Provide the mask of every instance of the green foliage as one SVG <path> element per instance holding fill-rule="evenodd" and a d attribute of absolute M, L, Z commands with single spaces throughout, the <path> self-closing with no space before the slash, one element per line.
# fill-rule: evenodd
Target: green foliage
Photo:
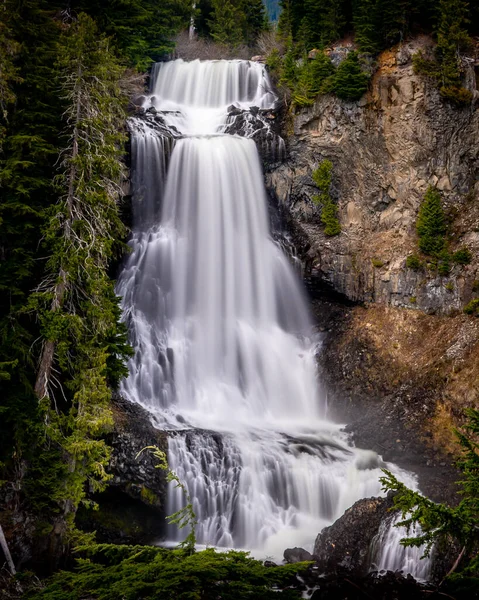
<path fill-rule="evenodd" d="M 420 207 L 416 227 L 419 238 L 419 248 L 424 254 L 439 258 L 446 247 L 446 237 L 447 227 L 445 215 L 442 206 L 440 193 L 434 187 L 429 187 L 426 193 L 423 201 Z"/>
<path fill-rule="evenodd" d="M 109 261 L 114 253 L 116 241 L 125 232 L 118 213 L 119 184 L 123 173 L 121 158 L 124 135 L 119 131 L 125 116 L 119 82 L 122 71 L 110 49 L 107 39 L 99 34 L 92 18 L 80 13 L 78 20 L 65 29 L 60 40 L 61 51 L 57 61 L 59 87 L 67 105 L 64 117 L 66 121 L 67 145 L 61 153 L 61 173 L 54 179 L 60 200 L 48 211 L 44 236 L 49 255 L 46 265 L 48 274 L 44 282 L 30 298 L 29 307 L 37 313 L 44 342 L 35 391 L 40 399 L 49 398 L 51 405 L 45 404 L 47 440 L 68 467 L 68 473 L 63 472 L 52 500 L 59 502 L 58 492 L 75 507 L 84 498 L 86 481 L 92 491 L 102 490 L 109 477 L 104 469 L 111 455 L 105 442 L 98 438 L 113 423 L 109 407 L 110 393 L 108 378 L 117 382 L 122 373 L 121 362 L 128 353 L 124 330 L 118 327 L 119 309 L 107 272 Z M 57 368 L 64 382 L 67 406 L 60 412 L 51 391 L 53 356 L 52 347 L 57 355 Z"/>
<path fill-rule="evenodd" d="M 455 252 L 452 256 L 452 260 L 457 264 L 465 265 L 470 263 L 472 259 L 472 255 L 470 251 L 466 248 L 462 248 Z"/>
<path fill-rule="evenodd" d="M 451 538 L 457 540 L 468 558 L 469 564 L 466 570 L 471 574 L 479 574 L 479 469 L 479 409 L 468 409 L 466 413 L 468 420 L 464 428 L 456 433 L 462 452 L 457 464 L 463 476 L 459 482 L 462 498 L 457 506 L 451 507 L 444 504 L 437 504 L 420 494 L 409 489 L 389 472 L 384 470 L 385 476 L 380 479 L 385 491 L 395 491 L 394 504 L 401 511 L 403 520 L 395 526 L 406 526 L 409 534 L 413 525 L 420 524 L 421 531 L 414 536 L 403 538 L 400 544 L 417 547 L 425 544 L 425 556 L 429 556 L 432 546 L 437 542 L 446 542 Z"/>
<path fill-rule="evenodd" d="M 406 259 L 406 267 L 411 269 L 414 270 L 419 270 L 423 265 L 418 255 L 414 254 L 410 254 Z"/>
<path fill-rule="evenodd" d="M 313 197 L 313 201 L 321 206 L 321 221 L 325 227 L 324 231 L 326 235 L 331 236 L 338 235 L 341 231 L 341 227 L 337 215 L 337 207 L 331 197 L 330 193 L 332 182 L 332 174 L 333 166 L 330 160 L 323 160 L 312 174 L 313 179 L 321 193 Z"/>
<path fill-rule="evenodd" d="M 295 575 L 307 569 L 309 562 L 268 568 L 244 552 L 231 551 L 219 554 L 213 549 L 191 554 L 181 550 L 170 550 L 154 547 L 130 546 L 117 546 L 104 544 L 91 546 L 79 550 L 85 557 L 78 559 L 76 571 L 62 571 L 50 579 L 45 589 L 27 595 L 30 600 L 81 600 L 87 597 L 96 600 L 116 600 L 121 597 L 127 600 L 171 600 L 171 598 L 220 600 L 237 600 L 241 598 L 253 598 L 257 600 L 273 600 L 279 597 L 292 600 L 301 598 L 300 592 L 294 589 Z"/>
<path fill-rule="evenodd" d="M 344 13 L 344 0 L 303 0 L 303 16 L 301 22 L 300 32 L 298 36 L 299 41 L 304 44 L 306 49 L 315 48 L 323 48 L 332 42 L 340 38 L 343 32 L 346 21 Z"/>
<path fill-rule="evenodd" d="M 437 27 L 437 45 L 434 59 L 426 59 L 421 52 L 414 57 L 414 67 L 416 72 L 423 74 L 435 80 L 439 88 L 441 96 L 459 106 L 469 105 L 473 97 L 471 92 L 462 86 L 462 79 L 460 54 L 471 46 L 471 40 L 467 30 L 469 8 L 468 3 L 461 0 L 440 0 L 439 7 L 439 19 Z"/>
<path fill-rule="evenodd" d="M 380 260 L 382 259 L 373 258 L 371 261 L 372 264 L 374 268 L 382 268 L 384 265 L 384 261 Z"/>
<path fill-rule="evenodd" d="M 111 0 L 104 0 L 100 2 L 93 0 L 74 0 L 70 3 L 76 14 L 83 11 L 95 19 L 100 31 L 111 37 L 117 51 L 123 57 L 127 64 L 140 70 L 146 70 L 153 62 L 162 58 L 173 49 L 172 39 L 179 30 L 187 27 L 192 11 L 192 3 L 188 0 L 132 0 L 125 1 Z"/>
<path fill-rule="evenodd" d="M 318 51 L 314 59 L 310 60 L 304 57 L 301 67 L 296 67 L 296 81 L 292 81 L 293 87 L 293 101 L 296 106 L 304 106 L 313 104 L 318 94 L 323 94 L 331 91 L 335 69 L 330 59 L 324 52 Z"/>
<path fill-rule="evenodd" d="M 219 0 L 211 0 L 211 7 L 210 16 L 208 23 L 209 34 L 217 43 L 229 46 L 233 48 L 242 44 L 254 45 L 257 37 L 266 27 L 267 23 L 264 5 L 262 0 L 225 0 L 224 2 Z"/>
<path fill-rule="evenodd" d="M 352 52 L 341 63 L 337 69 L 332 88 L 335 94 L 340 98 L 344 100 L 355 101 L 360 99 L 366 91 L 368 87 L 369 75 L 363 71 L 360 64 L 357 52 Z"/>
<path fill-rule="evenodd" d="M 244 16 L 236 5 L 233 0 L 212 0 L 213 11 L 211 20 L 209 24 L 212 38 L 218 43 L 226 45 L 237 46 L 243 42 L 243 22 Z"/>
<path fill-rule="evenodd" d="M 464 313 L 470 315 L 479 316 L 479 299 L 472 299 L 464 308 Z"/>

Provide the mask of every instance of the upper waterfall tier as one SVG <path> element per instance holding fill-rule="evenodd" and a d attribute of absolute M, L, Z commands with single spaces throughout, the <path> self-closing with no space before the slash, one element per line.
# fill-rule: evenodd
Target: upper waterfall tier
<path fill-rule="evenodd" d="M 155 98 L 152 103 L 159 108 L 166 102 L 171 102 L 177 105 L 183 105 L 207 108 L 222 108 L 234 103 L 262 108 L 271 108 L 277 99 L 272 89 L 270 81 L 264 66 L 254 62 L 236 60 L 200 61 L 185 62 L 181 59 L 165 63 L 157 63 L 154 67 L 152 72 L 151 93 Z"/>

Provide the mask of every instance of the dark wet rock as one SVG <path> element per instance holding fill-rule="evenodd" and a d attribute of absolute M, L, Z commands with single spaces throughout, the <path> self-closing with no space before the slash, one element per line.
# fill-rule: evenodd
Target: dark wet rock
<path fill-rule="evenodd" d="M 285 155 L 285 147 L 284 142 L 279 132 L 279 118 L 277 124 L 275 114 L 273 110 L 261 111 L 256 107 L 252 107 L 248 110 L 237 110 L 229 112 L 227 122 L 224 129 L 224 133 L 253 139 L 257 145 L 258 151 L 266 166 L 270 168 L 282 161 Z"/>
<path fill-rule="evenodd" d="M 263 564 L 264 566 L 269 568 L 272 567 L 277 567 L 278 565 L 274 562 L 269 560 L 265 560 Z"/>
<path fill-rule="evenodd" d="M 386 518 L 390 517 L 390 510 L 393 505 L 392 497 L 386 498 L 371 498 L 359 500 L 350 508 L 332 525 L 326 528 L 317 536 L 314 547 L 314 557 L 321 572 L 330 573 L 349 573 L 359 576 L 364 576 L 369 572 L 373 558 L 371 554 L 373 541 L 379 532 L 381 524 Z"/>
<path fill-rule="evenodd" d="M 327 576 L 318 580 L 315 591 L 310 596 L 312 600 L 357 600 L 361 599 L 386 600 L 423 600 L 427 598 L 435 598 L 435 588 L 418 582 L 410 576 L 404 576 L 400 573 L 388 571 L 379 573 L 373 572 L 364 577 L 351 576 L 343 577 Z"/>
<path fill-rule="evenodd" d="M 112 455 L 109 469 L 113 476 L 109 486 L 123 492 L 132 498 L 159 509 L 163 508 L 166 489 L 166 479 L 165 472 L 160 469 L 156 468 L 157 461 L 149 450 L 143 450 L 149 446 L 155 446 L 166 453 L 168 446 L 166 433 L 153 426 L 150 414 L 143 408 L 120 397 L 116 397 L 114 404 L 115 426 L 114 432 L 107 439 L 112 448 Z"/>
<path fill-rule="evenodd" d="M 106 492 L 92 497 L 99 505 L 99 511 L 79 510 L 77 521 L 84 531 L 97 531 L 97 539 L 102 542 L 115 543 L 146 543 L 159 539 L 163 534 L 165 518 L 166 490 L 166 476 L 163 470 L 156 468 L 157 460 L 146 447 L 155 446 L 166 453 L 168 445 L 166 433 L 154 427 L 149 413 L 142 407 L 117 396 L 113 400 L 114 430 L 107 436 L 107 441 L 112 448 L 112 454 L 109 471 L 113 475 Z"/>
<path fill-rule="evenodd" d="M 311 553 L 302 548 L 296 547 L 294 548 L 289 548 L 284 551 L 284 560 L 288 563 L 294 563 L 308 561 L 313 561 L 314 559 Z"/>

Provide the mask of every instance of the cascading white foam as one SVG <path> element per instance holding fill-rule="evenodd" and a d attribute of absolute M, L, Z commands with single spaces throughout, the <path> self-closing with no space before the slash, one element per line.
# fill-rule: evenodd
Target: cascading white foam
<path fill-rule="evenodd" d="M 270 236 L 263 179 L 256 147 L 251 140 L 216 133 L 226 121 L 227 104 L 269 106 L 276 102 L 263 66 L 243 61 L 173 62 L 156 66 L 153 78 L 153 91 L 145 105 L 154 106 L 177 139 L 166 143 L 149 129 L 135 127 L 134 151 L 135 221 L 130 254 L 118 285 L 135 350 L 122 391 L 125 396 L 148 407 L 165 429 L 176 430 L 169 438 L 169 465 L 187 485 L 199 520 L 197 538 L 199 543 L 253 549 L 278 557 L 286 546 L 300 544 L 311 549 L 316 534 L 342 514 L 358 498 L 380 494 L 380 459 L 351 446 L 339 426 L 325 420 L 325 404 L 319 393 L 315 364 L 316 343 L 302 292 L 290 264 Z M 184 501 L 178 490 L 170 489 L 169 512 L 177 511 Z M 169 157 L 166 181 L 162 178 L 165 162 L 158 158 L 163 143 Z M 414 478 L 389 465 L 409 485 L 414 485 Z M 170 530 L 170 538 L 178 538 L 178 532 Z"/>

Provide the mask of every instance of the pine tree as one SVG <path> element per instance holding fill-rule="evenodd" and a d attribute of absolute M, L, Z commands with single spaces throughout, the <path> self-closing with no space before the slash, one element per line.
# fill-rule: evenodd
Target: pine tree
<path fill-rule="evenodd" d="M 377 6 L 377 0 L 357 0 L 354 5 L 353 14 L 353 18 L 355 34 L 355 40 L 362 52 L 377 53 L 381 48 L 380 32 L 378 31 Z"/>
<path fill-rule="evenodd" d="M 321 220 L 324 226 L 324 233 L 329 236 L 333 236 L 338 235 L 341 231 L 341 227 L 337 215 L 337 207 L 331 197 L 330 193 L 332 182 L 332 176 L 333 166 L 330 160 L 323 160 L 312 175 L 314 181 L 320 190 L 320 194 L 313 197 L 313 201 L 321 206 Z"/>
<path fill-rule="evenodd" d="M 17 100 L 9 106 L 8 120 L 4 120 L 3 152 L 0 156 L 0 184 L 2 199 L 0 210 L 0 361 L 5 364 L 0 412 L 0 465 L 11 473 L 24 473 L 23 460 L 35 455 L 37 439 L 41 436 L 41 415 L 33 392 L 35 359 L 32 345 L 38 336 L 38 325 L 34 315 L 26 314 L 25 309 L 28 295 L 41 279 L 45 262 L 38 253 L 44 221 L 44 211 L 57 199 L 52 182 L 59 150 L 58 141 L 64 105 L 58 94 L 54 67 L 61 24 L 52 18 L 59 8 L 55 2 L 28 0 L 19 3 L 7 0 L 2 18 L 12 40 L 17 43 L 15 80 L 10 79 L 11 91 Z"/>
<path fill-rule="evenodd" d="M 214 40 L 218 43 L 234 47 L 239 45 L 245 40 L 243 35 L 245 19 L 244 15 L 232 0 L 212 0 L 212 6 L 213 8 L 211 21 L 209 23 L 211 35 Z"/>
<path fill-rule="evenodd" d="M 357 52 L 352 52 L 342 62 L 337 69 L 334 79 L 333 90 L 339 98 L 352 101 L 359 100 L 366 91 L 368 86 L 369 78 L 368 74 L 362 71 Z"/>
<path fill-rule="evenodd" d="M 332 83 L 332 77 L 335 72 L 335 68 L 330 59 L 324 52 L 318 52 L 315 57 L 310 63 L 311 85 L 312 94 L 325 93 L 329 91 Z"/>
<path fill-rule="evenodd" d="M 401 540 L 402 545 L 418 547 L 425 545 L 425 555 L 429 555 L 433 545 L 437 543 L 448 543 L 452 539 L 457 540 L 462 549 L 454 568 L 458 568 L 462 558 L 466 557 L 469 563 L 463 567 L 463 575 L 479 577 L 479 442 L 479 409 L 470 409 L 465 412 L 468 419 L 464 428 L 456 433 L 462 452 L 457 464 L 462 474 L 462 478 L 459 482 L 462 498 L 457 506 L 451 507 L 444 504 L 437 504 L 420 494 L 409 489 L 389 472 L 385 470 L 385 475 L 381 480 L 384 491 L 395 491 L 394 504 L 402 513 L 403 520 L 395 526 L 405 526 L 409 529 L 416 524 L 420 525 L 422 532 L 413 537 L 409 536 Z"/>
<path fill-rule="evenodd" d="M 188 26 L 192 11 L 192 4 L 190 0 L 133 0 L 119 2 L 116 0 L 104 0 L 100 3 L 96 0 L 71 0 L 70 5 L 73 16 L 83 11 L 94 18 L 100 30 L 112 38 L 112 42 L 118 52 L 122 55 L 129 65 L 141 70 L 146 70 L 152 62 L 165 57 L 174 47 L 172 40 L 174 36 L 180 29 Z"/>
<path fill-rule="evenodd" d="M 40 509 L 49 503 L 52 514 L 61 507 L 59 518 L 64 527 L 64 516 L 75 510 L 85 494 L 85 482 L 94 491 L 102 490 L 108 478 L 105 470 L 110 450 L 99 437 L 111 423 L 109 377 L 118 378 L 118 365 L 107 361 L 112 351 L 121 359 L 130 352 L 123 343 L 125 330 L 117 327 L 119 308 L 107 270 L 118 240 L 125 232 L 118 213 L 118 201 L 123 170 L 121 158 L 125 136 L 120 131 L 125 118 L 124 101 L 118 85 L 122 70 L 110 49 L 108 39 L 99 35 L 93 20 L 81 12 L 78 19 L 65 28 L 60 40 L 57 64 L 57 83 L 66 105 L 64 147 L 60 154 L 60 173 L 54 181 L 59 200 L 45 212 L 44 245 L 49 257 L 46 263 L 46 276 L 29 299 L 29 309 L 37 314 L 43 344 L 35 384 L 35 391 L 44 419 L 44 435 L 47 441 L 29 471 L 31 502 Z M 48 485 L 41 487 L 36 480 L 40 471 L 48 474 Z"/>
<path fill-rule="evenodd" d="M 460 62 L 460 53 L 470 46 L 471 42 L 465 26 L 468 21 L 468 3 L 462 0 L 441 0 L 439 6 L 440 15 L 437 36 L 437 55 L 440 66 L 440 71 L 441 95 L 452 99 L 459 94 L 462 87 L 461 81 Z"/>
<path fill-rule="evenodd" d="M 314 48 L 323 48 L 341 36 L 345 23 L 344 8 L 344 4 L 343 0 L 304 0 L 304 15 L 301 30 L 304 44 L 307 50 Z"/>
<path fill-rule="evenodd" d="M 439 258 L 441 254 L 446 248 L 446 237 L 447 227 L 445 215 L 442 206 L 440 193 L 434 187 L 429 187 L 419 210 L 416 227 L 419 238 L 419 247 L 421 251 L 428 255 Z"/>
<path fill-rule="evenodd" d="M 262 0 L 242 0 L 242 3 L 240 7 L 245 16 L 244 36 L 244 40 L 248 45 L 253 46 L 255 43 L 258 36 L 265 28 L 267 21 L 265 21 L 266 17 L 266 11 Z"/>
<path fill-rule="evenodd" d="M 281 0 L 281 10 L 279 19 L 278 24 L 278 32 L 280 36 L 284 39 L 288 39 L 288 37 L 293 35 L 293 0 Z"/>

